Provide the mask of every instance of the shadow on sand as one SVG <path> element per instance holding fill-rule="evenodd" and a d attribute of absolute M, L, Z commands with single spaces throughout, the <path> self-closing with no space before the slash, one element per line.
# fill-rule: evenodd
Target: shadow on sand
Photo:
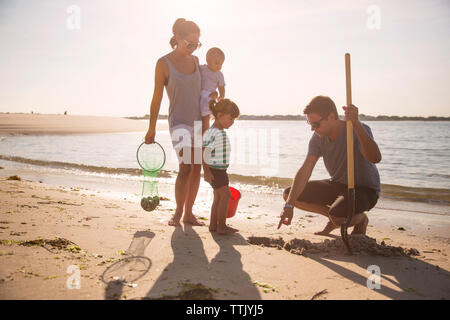
<path fill-rule="evenodd" d="M 379 244 L 373 238 L 362 236 L 356 236 L 349 238 L 354 250 L 358 248 L 355 255 L 347 255 L 340 237 L 336 237 L 332 240 L 327 239 L 322 242 L 313 242 L 303 239 L 292 239 L 286 242 L 282 238 L 250 237 L 249 242 L 253 244 L 283 249 L 293 254 L 303 255 L 326 267 L 342 277 L 350 280 L 358 285 L 368 288 L 368 284 L 375 284 L 375 278 L 369 270 L 369 266 L 375 266 L 380 270 L 381 288 L 374 290 L 388 298 L 395 299 L 448 299 L 450 295 L 450 272 L 442 269 L 437 266 L 411 256 L 420 254 L 413 248 L 404 248 L 387 245 L 383 243 Z M 338 262 L 354 264 L 363 270 L 364 275 L 343 266 Z M 392 285 L 386 286 L 387 282 Z"/>
<path fill-rule="evenodd" d="M 195 230 L 189 224 L 183 227 L 177 227 L 174 231 L 171 238 L 171 245 L 174 256 L 173 261 L 167 266 L 146 295 L 146 299 L 180 299 L 184 300 L 195 299 L 201 300 L 224 299 L 229 299 L 235 296 L 241 299 L 261 299 L 258 291 L 251 282 L 249 275 L 243 269 L 240 253 L 233 246 L 238 245 L 248 245 L 247 241 L 239 234 L 231 236 L 222 236 L 213 234 L 213 238 L 219 246 L 220 250 L 214 258 L 209 262 L 204 249 L 202 240 Z"/>
<path fill-rule="evenodd" d="M 125 287 L 134 287 L 136 281 L 140 279 L 147 274 L 150 269 L 152 264 L 150 259 L 144 256 L 145 254 L 145 250 L 155 235 L 153 232 L 147 231 L 139 231 L 134 234 L 133 239 L 129 247 L 125 252 L 126 257 L 116 262 L 107 268 L 103 273 L 101 277 L 102 280 L 107 286 L 105 290 L 105 299 L 114 300 L 119 300 L 123 293 Z"/>
<path fill-rule="evenodd" d="M 436 266 L 416 258 L 409 257 L 384 257 L 380 256 L 346 255 L 337 255 L 333 254 L 325 258 L 318 255 L 308 255 L 311 259 L 335 272 L 337 274 L 352 281 L 356 284 L 367 287 L 368 278 L 372 275 L 367 271 L 365 276 L 343 267 L 335 262 L 341 262 L 352 263 L 365 270 L 372 265 L 379 266 L 381 273 L 380 289 L 374 289 L 379 293 L 390 299 L 402 300 L 409 299 L 450 299 L 450 272 L 442 269 Z M 394 288 L 386 286 L 387 281 L 397 288 Z"/>

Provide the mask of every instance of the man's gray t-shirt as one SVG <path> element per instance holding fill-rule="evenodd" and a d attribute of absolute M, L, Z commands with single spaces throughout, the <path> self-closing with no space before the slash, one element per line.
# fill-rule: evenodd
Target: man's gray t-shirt
<path fill-rule="evenodd" d="M 315 132 L 309 141 L 308 156 L 313 156 L 322 157 L 326 168 L 331 177 L 331 180 L 347 185 L 347 152 L 346 125 L 340 136 L 335 141 L 331 141 L 327 136 L 321 137 Z M 361 145 L 355 133 L 354 136 L 354 157 L 355 179 L 355 187 L 362 186 L 374 189 L 380 192 L 380 178 L 379 173 L 375 165 L 364 158 L 361 152 Z M 373 137 L 370 127 L 361 122 L 363 127 L 370 136 Z"/>

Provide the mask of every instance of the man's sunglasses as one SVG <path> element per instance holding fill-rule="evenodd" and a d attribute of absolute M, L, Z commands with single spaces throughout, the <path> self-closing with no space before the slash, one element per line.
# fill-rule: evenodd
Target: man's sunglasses
<path fill-rule="evenodd" d="M 321 121 L 325 120 L 327 118 L 322 117 L 320 120 L 312 122 L 308 122 L 310 121 L 308 119 L 307 122 L 312 128 L 319 128 L 321 124 Z"/>
<path fill-rule="evenodd" d="M 200 42 L 194 43 L 188 42 L 188 41 L 184 39 L 182 40 L 186 43 L 186 47 L 189 49 L 195 49 L 193 50 L 200 48 L 202 44 Z"/>

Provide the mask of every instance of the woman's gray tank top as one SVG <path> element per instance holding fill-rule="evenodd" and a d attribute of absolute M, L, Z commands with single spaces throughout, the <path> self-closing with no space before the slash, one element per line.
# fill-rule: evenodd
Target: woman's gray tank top
<path fill-rule="evenodd" d="M 166 90 L 169 100 L 169 115 L 168 113 L 169 128 L 182 124 L 186 125 L 190 127 L 194 127 L 194 121 L 201 121 L 200 105 L 201 77 L 197 61 L 194 57 L 195 68 L 195 72 L 191 74 L 184 74 L 178 71 L 170 61 L 168 57 L 164 56 L 169 68 L 169 73 L 168 82 L 166 86 Z"/>

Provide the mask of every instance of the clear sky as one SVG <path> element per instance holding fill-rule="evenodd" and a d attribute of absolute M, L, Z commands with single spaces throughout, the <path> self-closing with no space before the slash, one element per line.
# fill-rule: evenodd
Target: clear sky
<path fill-rule="evenodd" d="M 243 114 L 299 114 L 311 98 L 319 94 L 329 95 L 339 107 L 345 104 L 345 81 L 344 54 L 349 51 L 352 56 L 353 101 L 362 113 L 371 115 L 450 116 L 450 0 L 356 0 L 352 1 L 316 0 L 131 0 L 71 0 L 0 0 L 0 112 L 17 112 L 62 113 L 67 110 L 69 114 L 124 116 L 140 116 L 148 113 L 153 90 L 155 64 L 158 58 L 172 51 L 169 44 L 174 21 L 180 17 L 195 21 L 200 26 L 202 47 L 194 53 L 204 64 L 206 50 L 213 46 L 221 47 L 227 56 L 222 71 L 227 84 L 226 95 L 237 103 Z M 168 100 L 165 93 L 160 114 L 167 114 Z"/>

